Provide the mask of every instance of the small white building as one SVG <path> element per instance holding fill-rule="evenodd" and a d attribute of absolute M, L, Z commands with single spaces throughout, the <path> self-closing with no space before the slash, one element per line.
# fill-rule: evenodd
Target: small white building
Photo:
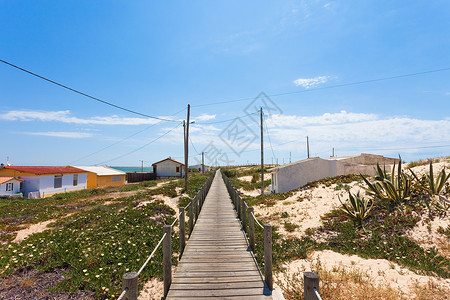
<path fill-rule="evenodd" d="M 211 166 L 210 166 L 200 164 L 194 165 L 189 168 L 196 169 L 200 172 L 209 172 L 211 170 Z"/>
<path fill-rule="evenodd" d="M 0 177 L 0 196 L 15 197 L 22 197 L 22 193 L 20 191 L 20 186 L 23 181 L 22 179 L 14 177 Z"/>
<path fill-rule="evenodd" d="M 22 192 L 26 198 L 39 198 L 48 197 L 58 193 L 87 189 L 87 172 L 82 170 L 70 167 L 26 166 L 5 166 L 0 169 L 0 176 L 8 176 L 17 177 L 25 181 L 22 184 Z"/>
<path fill-rule="evenodd" d="M 363 154 L 359 155 L 338 157 L 331 157 L 328 159 L 323 159 L 318 157 L 306 159 L 270 169 L 272 182 L 271 189 L 271 193 L 282 193 L 299 188 L 310 182 L 316 181 L 328 177 L 333 177 L 341 175 L 357 174 L 374 175 L 376 164 L 385 165 L 387 170 L 390 170 L 392 164 L 399 161 L 399 159 L 384 157 L 384 156 L 361 153 Z"/>
<path fill-rule="evenodd" d="M 185 165 L 181 162 L 171 158 L 172 157 L 169 157 L 165 159 L 152 164 L 154 174 L 155 173 L 156 178 L 178 177 L 184 177 L 184 167 Z"/>

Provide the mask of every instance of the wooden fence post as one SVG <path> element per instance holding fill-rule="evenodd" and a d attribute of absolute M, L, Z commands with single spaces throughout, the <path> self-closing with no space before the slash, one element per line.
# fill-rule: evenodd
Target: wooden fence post
<path fill-rule="evenodd" d="M 171 225 L 164 225 L 163 229 L 163 233 L 167 234 L 166 235 L 163 242 L 163 269 L 164 291 L 164 297 L 166 297 L 169 291 L 172 279 L 171 268 L 172 251 L 171 246 Z"/>
<path fill-rule="evenodd" d="M 241 198 L 237 195 L 238 209 L 237 207 L 238 215 L 239 220 L 242 220 L 241 216 L 242 210 Z"/>
<path fill-rule="evenodd" d="M 179 209 L 180 215 L 179 221 L 180 237 L 180 260 L 182 256 L 185 248 L 185 211 L 184 207 L 180 207 Z"/>
<path fill-rule="evenodd" d="M 246 200 L 242 199 L 242 223 L 244 232 L 248 232 L 247 227 L 247 214 L 245 201 Z"/>
<path fill-rule="evenodd" d="M 189 237 L 192 233 L 193 229 L 194 218 L 193 203 L 193 199 L 191 199 L 191 201 L 189 205 Z"/>
<path fill-rule="evenodd" d="M 269 224 L 264 224 L 264 269 L 265 281 L 267 285 L 270 290 L 273 290 L 273 286 L 272 265 L 272 226 Z"/>
<path fill-rule="evenodd" d="M 255 222 L 253 217 L 254 209 L 253 207 L 249 207 L 248 210 L 249 229 L 249 234 L 250 246 L 253 252 L 255 252 Z"/>
<path fill-rule="evenodd" d="M 319 293 L 319 276 L 316 274 L 312 272 L 304 272 L 304 299 L 307 300 L 317 300 L 317 297 L 314 291 L 314 287 Z"/>
<path fill-rule="evenodd" d="M 194 208 L 195 222 L 197 221 L 198 217 L 198 192 L 195 196 L 193 202 L 194 200 Z"/>
<path fill-rule="evenodd" d="M 128 289 L 127 290 L 123 299 L 133 300 L 137 300 L 138 294 L 138 273 L 136 272 L 128 272 L 123 275 L 122 284 L 122 290 Z"/>

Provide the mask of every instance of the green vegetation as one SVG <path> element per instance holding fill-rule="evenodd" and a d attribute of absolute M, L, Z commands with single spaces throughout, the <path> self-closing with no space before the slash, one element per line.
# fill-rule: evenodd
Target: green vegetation
<path fill-rule="evenodd" d="M 343 203 L 338 195 L 338 198 L 342 205 L 341 209 L 344 214 L 356 224 L 361 227 L 362 221 L 368 217 L 371 210 L 373 206 L 373 202 L 371 200 L 362 198 L 359 192 L 355 195 L 349 192 L 349 199 L 347 203 Z"/>
<path fill-rule="evenodd" d="M 120 189 L 121 192 L 138 190 L 145 189 L 149 187 L 153 187 L 157 185 L 159 182 L 163 182 L 163 180 L 149 180 L 151 181 L 147 181 L 141 182 L 137 184 L 131 184 L 127 185 Z"/>
<path fill-rule="evenodd" d="M 159 240 L 162 235 L 162 223 L 172 223 L 174 212 L 169 206 L 153 203 L 135 209 L 136 203 L 146 199 L 142 194 L 120 199 L 113 205 L 97 204 L 89 210 L 83 211 L 54 223 L 54 229 L 31 235 L 28 239 L 19 244 L 11 243 L 0 248 L 0 276 L 5 277 L 18 270 L 26 268 L 32 268 L 46 272 L 50 272 L 57 268 L 63 269 L 65 280 L 55 287 L 54 291 L 63 291 L 74 292 L 78 290 L 93 290 L 98 298 L 106 298 L 115 297 L 120 293 L 122 277 L 125 272 L 138 270 Z M 162 251 L 158 251 L 150 263 L 141 274 L 142 282 L 154 276 L 161 276 Z M 178 252 L 176 238 L 174 233 L 175 240 L 173 244 L 174 250 Z"/>

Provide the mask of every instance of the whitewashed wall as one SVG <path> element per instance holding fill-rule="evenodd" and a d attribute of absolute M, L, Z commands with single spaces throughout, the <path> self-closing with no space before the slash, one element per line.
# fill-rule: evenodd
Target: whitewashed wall
<path fill-rule="evenodd" d="M 20 181 L 16 180 L 11 180 L 11 181 L 4 183 L 0 185 L 0 195 L 13 195 L 19 192 L 20 192 Z M 7 183 L 13 183 L 13 190 L 11 191 L 6 191 L 6 189 Z"/>
<path fill-rule="evenodd" d="M 40 176 L 40 181 L 39 190 L 42 196 L 49 194 L 59 193 L 64 192 L 73 191 L 87 188 L 87 174 L 80 173 L 78 176 L 78 183 L 75 187 L 73 184 L 73 174 L 63 174 L 62 179 L 62 188 L 54 188 L 54 175 L 48 176 Z"/>
<path fill-rule="evenodd" d="M 184 167 L 180 165 L 180 164 L 170 160 L 166 160 L 157 164 L 156 171 L 157 172 L 156 176 L 167 177 L 179 177 L 184 175 Z M 176 173 L 176 167 L 180 167 L 180 172 Z"/>
<path fill-rule="evenodd" d="M 21 176 L 21 180 L 22 178 L 24 181 L 22 184 L 22 192 L 25 198 L 26 197 L 27 197 L 29 192 L 35 192 L 39 191 L 39 187 L 40 177 L 38 176 Z"/>

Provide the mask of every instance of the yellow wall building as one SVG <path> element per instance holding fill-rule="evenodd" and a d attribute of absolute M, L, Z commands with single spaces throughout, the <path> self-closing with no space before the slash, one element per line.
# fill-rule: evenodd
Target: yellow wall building
<path fill-rule="evenodd" d="M 126 183 L 126 173 L 115 169 L 104 166 L 74 166 L 74 167 L 87 172 L 87 188 L 100 188 L 125 185 Z"/>

